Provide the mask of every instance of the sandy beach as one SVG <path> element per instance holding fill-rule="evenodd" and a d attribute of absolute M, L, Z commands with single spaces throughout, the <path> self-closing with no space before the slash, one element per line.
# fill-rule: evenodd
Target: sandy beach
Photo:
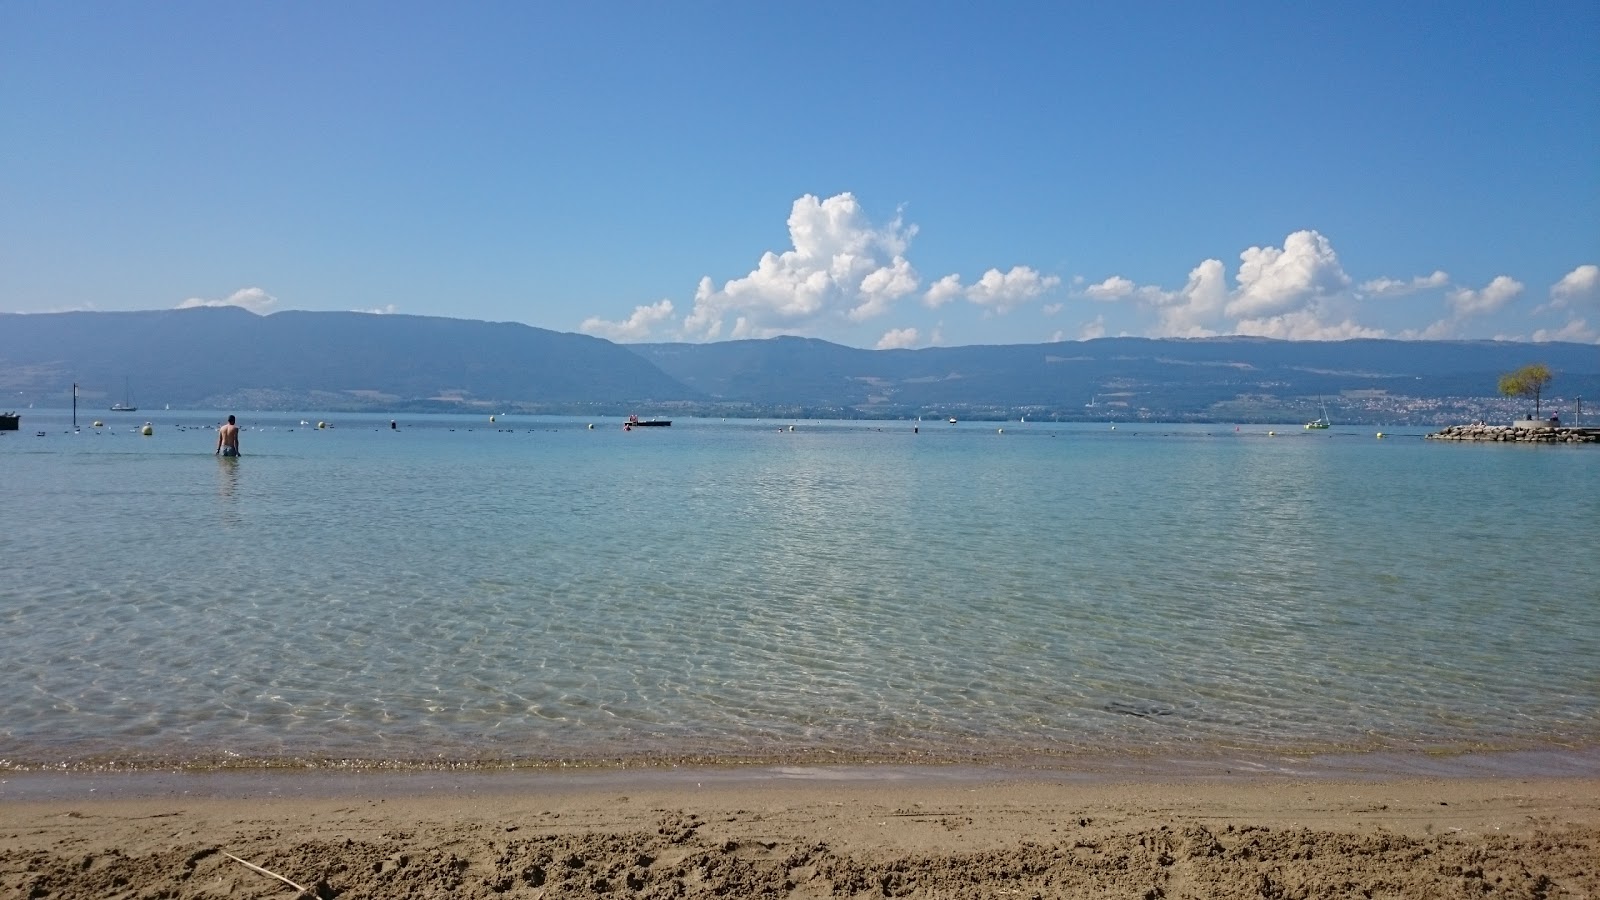
<path fill-rule="evenodd" d="M 21 898 L 290 898 L 301 888 L 323 898 L 786 897 L 1044 898 L 1313 897 L 1600 897 L 1600 779 L 1487 777 L 1376 779 L 1214 778 L 1114 779 L 981 771 L 924 776 L 868 769 L 778 769 L 768 777 L 689 771 L 671 777 L 520 775 L 327 777 L 285 773 L 241 777 L 93 778 L 47 782 L 12 774 L 0 787 L 0 895 Z"/>

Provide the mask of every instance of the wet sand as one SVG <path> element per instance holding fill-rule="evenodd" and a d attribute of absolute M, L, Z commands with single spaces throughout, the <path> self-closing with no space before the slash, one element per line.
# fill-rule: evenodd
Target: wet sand
<path fill-rule="evenodd" d="M 322 898 L 760 897 L 1069 898 L 1110 897 L 1495 897 L 1600 898 L 1600 777 L 1111 777 L 987 770 L 775 769 L 761 773 L 687 770 L 660 777 L 614 773 L 598 775 L 340 776 L 265 772 L 254 776 L 66 777 L 4 776 L 0 784 L 0 896 L 25 898 L 291 898 L 297 889 L 238 860 L 275 873 Z"/>

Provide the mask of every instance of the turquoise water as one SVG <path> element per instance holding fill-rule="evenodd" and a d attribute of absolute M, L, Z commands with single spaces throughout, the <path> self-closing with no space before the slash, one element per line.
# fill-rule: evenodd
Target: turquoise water
<path fill-rule="evenodd" d="M 1594 748 L 1600 736 L 1600 450 L 1428 443 L 1416 429 L 1376 439 L 1372 430 L 1197 426 L 908 423 L 677 420 L 671 427 L 624 432 L 615 419 L 408 415 L 391 431 L 388 417 L 307 415 L 241 415 L 243 459 L 213 458 L 215 413 L 100 414 L 110 427 L 72 432 L 67 413 L 25 411 L 22 431 L 0 437 L 5 579 L 0 585 L 0 767 L 308 762 L 389 765 L 712 758 L 991 759 L 1080 754 Z"/>

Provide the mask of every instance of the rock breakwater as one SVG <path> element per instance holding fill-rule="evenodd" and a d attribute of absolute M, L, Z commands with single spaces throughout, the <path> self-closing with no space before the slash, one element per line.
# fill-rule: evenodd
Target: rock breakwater
<path fill-rule="evenodd" d="M 1468 424 L 1451 426 L 1426 436 L 1430 440 L 1552 443 L 1600 443 L 1600 428 L 1550 427 L 1529 428 L 1505 425 Z"/>

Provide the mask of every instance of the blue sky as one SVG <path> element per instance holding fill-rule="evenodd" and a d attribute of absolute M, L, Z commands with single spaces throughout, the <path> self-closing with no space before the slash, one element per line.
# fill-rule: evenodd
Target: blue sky
<path fill-rule="evenodd" d="M 808 335 L 863 347 L 1027 343 L 1110 335 L 1257 334 L 1301 339 L 1364 336 L 1600 341 L 1600 3 L 1592 3 L 764 3 L 0 3 L 0 312 L 153 309 L 228 302 L 258 310 L 360 310 L 508 321 L 629 341 Z"/>

